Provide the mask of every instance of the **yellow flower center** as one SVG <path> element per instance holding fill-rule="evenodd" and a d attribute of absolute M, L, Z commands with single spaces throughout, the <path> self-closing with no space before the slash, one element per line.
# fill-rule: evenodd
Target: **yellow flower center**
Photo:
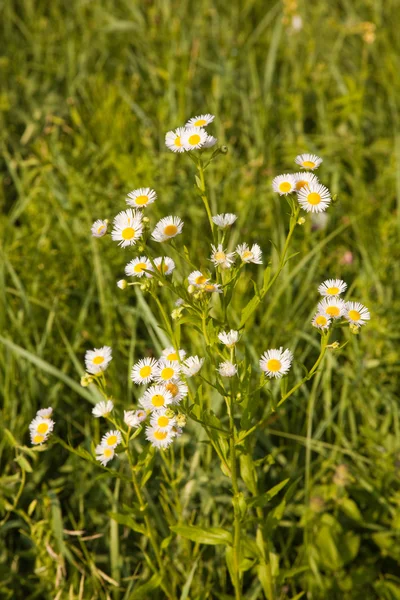
<path fill-rule="evenodd" d="M 302 162 L 303 167 L 308 168 L 314 168 L 316 166 L 314 162 L 310 161 L 303 161 L 303 164 Z"/>
<path fill-rule="evenodd" d="M 173 236 L 177 233 L 178 229 L 176 225 L 170 224 L 172 225 L 167 225 L 164 229 L 164 234 L 168 236 Z"/>
<path fill-rule="evenodd" d="M 140 418 L 142 418 L 146 416 L 146 413 L 143 411 L 141 411 L 137 413 L 137 416 Z"/>
<path fill-rule="evenodd" d="M 121 233 L 121 235 L 124 240 L 128 240 L 132 239 L 135 235 L 135 231 L 132 227 L 128 227 L 124 229 L 123 229 Z"/>
<path fill-rule="evenodd" d="M 142 378 L 144 378 L 148 377 L 151 373 L 152 370 L 150 366 L 146 365 L 140 369 L 139 373 Z"/>
<path fill-rule="evenodd" d="M 326 291 L 327 294 L 332 295 L 337 295 L 339 292 L 340 291 L 338 287 L 329 287 Z"/>
<path fill-rule="evenodd" d="M 214 285 L 212 284 L 207 284 L 208 285 L 205 285 L 204 289 L 206 290 L 204 291 L 212 292 L 216 289 Z"/>
<path fill-rule="evenodd" d="M 174 370 L 168 366 L 161 371 L 161 378 L 165 380 L 168 380 L 172 378 L 174 374 Z"/>
<path fill-rule="evenodd" d="M 204 275 L 200 275 L 202 276 L 198 276 L 195 280 L 195 282 L 197 285 L 201 285 L 204 284 L 207 280 L 207 279 Z"/>
<path fill-rule="evenodd" d="M 169 424 L 169 420 L 168 417 L 164 416 L 160 416 L 157 421 L 159 427 L 165 427 Z"/>
<path fill-rule="evenodd" d="M 103 450 L 103 454 L 105 458 L 109 458 L 112 457 L 113 453 L 112 449 L 108 448 L 106 448 Z"/>
<path fill-rule="evenodd" d="M 308 182 L 304 180 L 299 180 L 301 181 L 296 182 L 296 189 L 299 190 L 306 186 L 308 186 Z"/>
<path fill-rule="evenodd" d="M 223 252 L 216 252 L 214 256 L 215 260 L 225 260 L 226 258 L 226 254 Z"/>
<path fill-rule="evenodd" d="M 37 428 L 37 432 L 40 434 L 45 434 L 48 432 L 49 426 L 47 423 L 40 423 Z"/>
<path fill-rule="evenodd" d="M 135 201 L 137 205 L 144 205 L 148 203 L 149 199 L 150 198 L 146 195 L 140 195 L 136 197 Z"/>
<path fill-rule="evenodd" d="M 37 434 L 36 434 L 33 439 L 33 442 L 36 444 L 38 444 L 44 441 L 45 437 L 43 435 Z"/>
<path fill-rule="evenodd" d="M 249 251 L 251 250 L 247 250 L 243 252 L 242 256 L 242 260 L 249 259 L 253 258 L 253 252 Z"/>
<path fill-rule="evenodd" d="M 338 317 L 340 313 L 340 309 L 336 306 L 330 306 L 326 308 L 326 312 L 329 316 L 334 317 Z"/>
<path fill-rule="evenodd" d="M 351 320 L 356 321 L 360 320 L 361 318 L 361 316 L 359 312 L 355 310 L 351 310 L 348 312 L 348 316 L 349 316 Z"/>
<path fill-rule="evenodd" d="M 180 136 L 177 136 L 174 141 L 174 145 L 178 147 L 182 147 L 181 139 Z"/>
<path fill-rule="evenodd" d="M 279 189 L 280 191 L 285 193 L 290 191 L 292 187 L 292 185 L 288 182 L 282 182 L 281 184 L 280 182 Z"/>
<path fill-rule="evenodd" d="M 202 126 L 207 124 L 207 121 L 204 119 L 200 119 L 196 121 L 194 125 L 197 126 L 201 127 Z"/>
<path fill-rule="evenodd" d="M 155 431 L 154 434 L 154 438 L 159 441 L 161 441 L 165 440 L 168 434 L 168 432 Z"/>
<path fill-rule="evenodd" d="M 269 359 L 267 363 L 267 369 L 272 372 L 276 372 L 280 370 L 281 366 L 281 362 L 279 360 L 275 359 Z"/>
<path fill-rule="evenodd" d="M 117 444 L 118 440 L 117 436 L 113 434 L 107 438 L 107 445 L 110 446 L 115 446 L 113 445 Z"/>
<path fill-rule="evenodd" d="M 97 232 L 99 234 L 106 228 L 104 227 L 106 226 L 102 225 L 98 227 Z"/>
<path fill-rule="evenodd" d="M 175 384 L 171 382 L 170 382 L 166 384 L 166 388 L 171 394 L 174 398 L 178 393 L 179 391 L 179 387 Z"/>
<path fill-rule="evenodd" d="M 140 273 L 141 272 L 148 267 L 146 263 L 142 262 L 143 263 L 137 263 L 134 268 L 134 270 L 136 273 Z"/>
<path fill-rule="evenodd" d="M 167 355 L 167 360 L 172 361 L 177 361 L 178 359 L 178 354 L 175 352 L 174 352 Z"/>
<path fill-rule="evenodd" d="M 188 140 L 189 144 L 194 146 L 198 144 L 199 144 L 200 140 L 201 140 L 200 135 L 196 134 L 194 134 L 190 136 Z"/>
<path fill-rule="evenodd" d="M 318 205 L 321 201 L 321 197 L 318 193 L 314 192 L 311 192 L 308 196 L 307 198 L 308 202 L 312 205 Z"/>
<path fill-rule="evenodd" d="M 157 394 L 152 397 L 152 405 L 156 407 L 160 407 L 164 405 L 165 401 L 164 396 L 160 395 L 162 394 Z"/>
<path fill-rule="evenodd" d="M 319 315 L 316 319 L 315 321 L 317 325 L 321 326 L 325 326 L 327 323 L 327 318 L 325 316 L 321 315 Z"/>
<path fill-rule="evenodd" d="M 162 270 L 164 273 L 168 271 L 168 265 L 164 263 L 163 262 L 161 266 L 161 264 L 157 266 L 157 268 L 160 272 Z"/>
<path fill-rule="evenodd" d="M 93 359 L 93 363 L 96 365 L 102 364 L 104 361 L 104 357 L 102 356 L 97 356 Z"/>

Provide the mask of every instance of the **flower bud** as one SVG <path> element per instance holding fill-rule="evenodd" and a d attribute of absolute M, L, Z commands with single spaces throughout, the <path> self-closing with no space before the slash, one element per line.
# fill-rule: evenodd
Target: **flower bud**
<path fill-rule="evenodd" d="M 177 415 L 176 418 L 177 425 L 180 427 L 184 427 L 186 424 L 186 417 L 185 415 L 180 413 L 180 414 Z"/>
<path fill-rule="evenodd" d="M 127 285 L 127 284 L 126 280 L 122 279 L 117 282 L 118 289 L 119 288 L 122 290 L 126 289 Z"/>
<path fill-rule="evenodd" d="M 86 373 L 85 375 L 81 377 L 80 384 L 82 387 L 86 387 L 92 383 L 93 381 L 93 377 Z"/>
<path fill-rule="evenodd" d="M 298 225 L 303 225 L 306 221 L 304 217 L 300 217 L 297 222 Z"/>

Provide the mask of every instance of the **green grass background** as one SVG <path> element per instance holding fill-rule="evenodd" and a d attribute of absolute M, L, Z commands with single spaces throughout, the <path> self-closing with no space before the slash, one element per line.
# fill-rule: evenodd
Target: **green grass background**
<path fill-rule="evenodd" d="M 271 192 L 271 178 L 294 168 L 293 158 L 300 152 L 315 152 L 325 159 L 317 175 L 338 197 L 324 229 L 312 229 L 310 218 L 296 233 L 292 248 L 300 254 L 290 262 L 245 335 L 245 347 L 254 360 L 267 348 L 287 344 L 308 367 L 318 353 L 318 337 L 309 324 L 317 299 L 316 286 L 327 277 L 341 277 L 349 283 L 349 298 L 361 300 L 371 310 L 371 323 L 340 352 L 330 354 L 316 379 L 297 393 L 258 437 L 255 458 L 271 457 L 261 465 L 266 489 L 289 476 L 294 488 L 273 541 L 285 578 L 279 587 L 282 600 L 306 590 L 308 599 L 400 599 L 400 432 L 398 399 L 400 168 L 399 96 L 400 6 L 397 0 L 337 0 L 298 4 L 304 28 L 295 33 L 282 21 L 284 4 L 267 0 L 143 0 L 86 1 L 4 0 L 0 6 L 1 38 L 0 66 L 1 224 L 0 297 L 0 392 L 2 399 L 0 426 L 0 508 L 4 515 L 13 508 L 0 529 L 0 596 L 5 599 L 162 598 L 160 591 L 134 593 L 145 579 L 144 539 L 109 519 L 108 511 L 133 500 L 132 493 L 58 445 L 46 452 L 25 456 L 14 445 L 28 443 L 28 425 L 39 407 L 54 405 L 57 436 L 88 449 L 98 426 L 90 416 L 93 393 L 78 386 L 86 349 L 105 344 L 113 345 L 113 393 L 120 410 L 133 404 L 138 393 L 127 376 L 134 359 L 165 346 L 165 334 L 158 328 L 156 309 L 147 297 L 115 288 L 130 253 L 88 235 L 91 222 L 123 211 L 126 191 L 141 186 L 155 187 L 160 198 L 150 213 L 153 220 L 174 213 L 185 219 L 183 242 L 202 267 L 207 266 L 206 219 L 193 186 L 193 165 L 185 158 L 165 151 L 164 133 L 203 111 L 217 115 L 212 131 L 230 150 L 207 171 L 213 213 L 228 211 L 240 214 L 233 241 L 257 241 L 276 267 L 278 258 L 270 242 L 282 246 L 288 221 L 286 205 Z M 200 524 L 223 525 L 230 504 L 229 487 L 216 462 L 203 449 L 201 432 L 192 426 L 177 446 L 175 465 L 158 463 L 149 485 L 149 501 L 162 505 L 157 527 L 164 535 L 178 518 Z M 231 589 L 221 547 L 202 550 L 181 542 L 170 551 L 182 599 L 231 598 Z M 248 300 L 250 276 L 261 277 L 261 270 L 249 268 L 235 300 L 236 312 Z M 245 578 L 246 598 L 263 598 L 257 579 Z M 362 21 L 376 24 L 376 39 L 371 45 L 362 40 Z M 183 347 L 205 353 L 196 336 L 185 330 Z M 347 465 L 347 485 L 338 485 L 338 465 Z M 119 592 L 99 571 L 122 582 Z M 68 531 L 84 530 L 85 541 Z M 302 374 L 298 363 L 293 378 Z"/>

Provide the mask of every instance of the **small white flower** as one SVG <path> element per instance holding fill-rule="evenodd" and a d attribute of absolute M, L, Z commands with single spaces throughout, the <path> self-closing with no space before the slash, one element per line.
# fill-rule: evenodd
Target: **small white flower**
<path fill-rule="evenodd" d="M 176 434 L 172 430 L 166 431 L 160 431 L 159 428 L 152 426 L 146 426 L 146 439 L 151 443 L 153 447 L 162 448 L 167 448 L 172 442 Z"/>
<path fill-rule="evenodd" d="M 362 304 L 358 302 L 347 302 L 346 307 L 345 318 L 352 324 L 358 327 L 364 325 L 370 318 L 370 313 L 367 307 Z"/>
<path fill-rule="evenodd" d="M 182 135 L 182 143 L 186 150 L 193 150 L 202 148 L 204 144 L 207 140 L 208 136 L 207 132 L 201 127 L 189 127 L 191 128 L 186 128 Z"/>
<path fill-rule="evenodd" d="M 48 417 L 36 416 L 32 421 L 29 426 L 29 431 L 30 429 L 31 436 L 39 435 L 47 437 L 50 435 L 54 428 L 54 421 Z"/>
<path fill-rule="evenodd" d="M 210 148 L 214 146 L 217 143 L 218 139 L 211 135 L 207 135 L 206 141 L 204 143 L 202 147 L 204 149 Z"/>
<path fill-rule="evenodd" d="M 129 206 L 137 208 L 145 208 L 149 205 L 153 203 L 157 198 L 157 194 L 153 189 L 149 188 L 138 188 L 128 193 L 126 198 L 126 202 Z"/>
<path fill-rule="evenodd" d="M 228 269 L 234 264 L 235 258 L 235 252 L 229 253 L 224 249 L 222 243 L 217 246 L 211 245 L 212 250 L 211 259 L 216 267 L 220 266 L 222 268 Z"/>
<path fill-rule="evenodd" d="M 97 418 L 102 417 L 106 417 L 113 410 L 114 406 L 113 402 L 110 400 L 106 400 L 108 401 L 101 401 L 95 405 L 95 406 L 92 411 L 92 414 Z"/>
<path fill-rule="evenodd" d="M 205 292 L 210 293 L 220 293 L 218 294 L 224 293 L 220 284 L 212 283 L 207 283 L 202 286 L 202 290 Z"/>
<path fill-rule="evenodd" d="M 331 323 L 331 321 L 330 317 L 326 314 L 322 312 L 317 312 L 314 317 L 312 321 L 312 325 L 317 328 L 322 330 L 327 329 L 328 329 Z"/>
<path fill-rule="evenodd" d="M 245 243 L 237 246 L 236 252 L 243 262 L 247 263 L 262 264 L 262 252 L 260 246 L 257 244 L 253 244 L 251 248 Z"/>
<path fill-rule="evenodd" d="M 295 188 L 297 192 L 304 187 L 308 187 L 310 183 L 319 183 L 318 178 L 313 173 L 305 171 L 302 172 L 293 174 L 293 175 L 295 182 Z"/>
<path fill-rule="evenodd" d="M 212 221 L 219 227 L 222 229 L 225 229 L 229 227 L 236 221 L 238 217 L 235 214 L 231 213 L 225 213 L 221 214 L 218 214 L 212 217 Z"/>
<path fill-rule="evenodd" d="M 202 366 L 204 362 L 204 358 L 199 358 L 196 354 L 195 356 L 191 356 L 186 359 L 183 364 L 182 368 L 182 372 L 188 377 L 190 377 L 198 373 Z"/>
<path fill-rule="evenodd" d="M 309 154 L 305 153 L 305 154 L 298 155 L 295 159 L 295 163 L 306 169 L 313 170 L 319 167 L 319 166 L 324 160 L 313 154 Z"/>
<path fill-rule="evenodd" d="M 101 445 L 97 445 L 95 451 L 96 455 L 96 459 L 104 466 L 106 466 L 109 461 L 113 459 L 115 455 L 115 451 L 114 447 L 106 446 L 99 444 Z"/>
<path fill-rule="evenodd" d="M 167 406 L 172 403 L 173 399 L 171 393 L 167 390 L 165 386 L 161 385 L 153 385 L 147 389 L 145 393 L 139 401 L 143 408 L 147 410 L 153 411 Z"/>
<path fill-rule="evenodd" d="M 86 370 L 88 373 L 95 374 L 105 371 L 112 359 L 112 351 L 111 347 L 105 346 L 98 349 L 90 350 L 86 352 L 85 357 Z"/>
<path fill-rule="evenodd" d="M 177 307 L 179 307 L 183 305 L 185 301 L 181 298 L 179 298 L 175 301 L 174 305 Z"/>
<path fill-rule="evenodd" d="M 124 411 L 124 422 L 130 427 L 138 427 L 140 423 L 144 421 L 147 417 L 147 413 L 146 412 L 142 410 L 138 410 L 134 411 L 130 410 L 132 411 Z"/>
<path fill-rule="evenodd" d="M 98 238 L 102 237 L 107 234 L 108 220 L 103 220 L 97 219 L 93 224 L 91 228 L 91 232 L 93 237 L 97 237 Z"/>
<path fill-rule="evenodd" d="M 273 179 L 272 184 L 273 191 L 278 193 L 281 195 L 287 195 L 295 190 L 295 177 L 291 174 L 286 174 L 277 176 Z"/>
<path fill-rule="evenodd" d="M 101 441 L 101 445 L 107 447 L 115 448 L 117 446 L 122 442 L 122 438 L 121 434 L 119 430 L 111 430 L 104 435 Z"/>
<path fill-rule="evenodd" d="M 50 418 L 53 412 L 53 408 L 52 407 L 48 407 L 48 408 L 41 409 L 37 411 L 37 415 L 35 416 L 39 416 L 45 418 Z"/>
<path fill-rule="evenodd" d="M 282 347 L 279 349 L 270 349 L 263 354 L 260 360 L 260 367 L 266 374 L 269 378 L 280 378 L 284 375 L 287 374 L 290 369 L 293 358 L 292 352 L 287 348 L 284 352 Z"/>
<path fill-rule="evenodd" d="M 291 26 L 292 31 L 297 32 L 302 30 L 303 26 L 303 21 L 301 16 L 297 14 L 293 14 L 295 15 L 292 15 Z"/>
<path fill-rule="evenodd" d="M 328 279 L 321 284 L 318 288 L 318 292 L 323 296 L 336 296 L 344 293 L 347 288 L 347 284 L 343 280 L 337 279 Z"/>
<path fill-rule="evenodd" d="M 181 233 L 184 225 L 183 221 L 178 217 L 173 216 L 169 216 L 162 219 L 157 223 L 155 228 L 151 236 L 153 240 L 159 242 L 163 242 L 172 238 Z"/>
<path fill-rule="evenodd" d="M 184 128 L 188 128 L 199 127 L 199 128 L 204 127 L 208 125 L 212 122 L 214 121 L 215 116 L 210 114 L 202 114 L 200 115 L 192 118 L 188 120 Z"/>
<path fill-rule="evenodd" d="M 126 280 L 122 279 L 117 282 L 118 289 L 119 287 L 122 290 L 126 289 L 127 285 L 127 284 Z"/>
<path fill-rule="evenodd" d="M 176 419 L 174 413 L 169 409 L 164 408 L 152 412 L 150 420 L 150 425 L 156 428 L 160 431 L 170 431 L 172 427 L 176 423 Z"/>
<path fill-rule="evenodd" d="M 218 369 L 219 374 L 224 377 L 232 377 L 236 375 L 237 373 L 237 366 L 229 361 L 225 361 L 225 362 L 220 363 Z"/>
<path fill-rule="evenodd" d="M 220 341 L 228 347 L 233 347 L 237 342 L 239 338 L 239 332 L 235 330 L 231 330 L 228 332 L 222 332 L 218 334 L 218 337 Z"/>
<path fill-rule="evenodd" d="M 111 234 L 112 240 L 119 242 L 118 246 L 125 247 L 135 245 L 138 239 L 141 237 L 143 229 L 142 220 L 142 216 L 140 211 L 133 211 L 132 209 L 128 209 L 119 213 L 114 219 L 114 225 Z"/>
<path fill-rule="evenodd" d="M 209 281 L 209 277 L 208 279 L 202 272 L 197 270 L 190 273 L 189 277 L 188 275 L 188 280 L 189 284 L 199 288 Z"/>
<path fill-rule="evenodd" d="M 301 207 L 308 212 L 318 213 L 326 210 L 332 200 L 328 188 L 319 183 L 312 182 L 308 185 L 301 188 L 298 193 L 298 201 Z"/>
<path fill-rule="evenodd" d="M 179 376 L 181 369 L 180 365 L 177 361 L 173 361 L 165 360 L 161 359 L 157 365 L 154 370 L 154 377 L 157 382 L 161 383 L 165 383 L 171 381 L 175 379 Z"/>
<path fill-rule="evenodd" d="M 318 304 L 317 308 L 320 313 L 324 314 L 333 319 L 339 318 L 345 314 L 346 310 L 346 306 L 344 301 L 338 296 L 330 296 L 323 298 Z"/>
<path fill-rule="evenodd" d="M 182 137 L 185 130 L 183 126 L 174 131 L 170 131 L 166 133 L 165 139 L 165 143 L 168 148 L 169 149 L 174 152 L 181 153 L 187 150 L 183 145 L 182 141 Z"/>
<path fill-rule="evenodd" d="M 145 273 L 145 271 L 151 271 L 153 268 L 151 263 L 147 257 L 142 256 L 136 258 L 132 260 L 126 265 L 125 270 L 125 275 L 133 277 L 141 277 L 144 275 L 151 278 L 153 276 L 149 273 Z"/>
<path fill-rule="evenodd" d="M 41 445 L 41 444 L 46 442 L 47 441 L 49 436 L 47 435 L 36 433 L 32 431 L 30 431 L 30 433 L 31 443 L 34 445 Z"/>
<path fill-rule="evenodd" d="M 146 384 L 153 381 L 155 374 L 155 370 L 158 364 L 157 360 L 151 357 L 147 357 L 138 361 L 132 368 L 131 374 L 131 378 L 135 384 Z"/>
<path fill-rule="evenodd" d="M 188 392 L 188 386 L 178 379 L 170 381 L 165 384 L 165 389 L 171 393 L 172 399 L 172 404 L 179 404 L 181 400 L 187 396 Z"/>
<path fill-rule="evenodd" d="M 164 257 L 158 257 L 154 259 L 154 263 L 157 268 L 157 270 L 161 272 L 166 276 L 171 274 L 175 268 L 175 263 L 170 257 L 166 256 Z"/>
<path fill-rule="evenodd" d="M 180 348 L 178 352 L 177 352 L 173 346 L 165 348 L 162 352 L 162 358 L 165 360 L 173 362 L 176 361 L 180 362 L 179 361 L 179 360 L 183 361 L 186 355 L 186 351 Z"/>

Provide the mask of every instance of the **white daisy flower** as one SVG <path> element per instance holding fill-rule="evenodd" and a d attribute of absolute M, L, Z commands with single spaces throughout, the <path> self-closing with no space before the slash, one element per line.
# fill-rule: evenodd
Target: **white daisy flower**
<path fill-rule="evenodd" d="M 343 280 L 337 279 L 328 279 L 323 282 L 318 288 L 318 292 L 323 296 L 335 296 L 344 293 L 347 288 L 347 284 Z"/>
<path fill-rule="evenodd" d="M 298 155 L 295 159 L 295 163 L 306 169 L 313 170 L 319 167 L 324 160 L 317 156 L 317 155 L 305 153 L 305 154 Z"/>
<path fill-rule="evenodd" d="M 106 417 L 113 410 L 114 406 L 113 402 L 110 400 L 106 400 L 108 401 L 101 401 L 95 405 L 95 406 L 92 411 L 92 414 L 97 418 L 102 417 Z"/>
<path fill-rule="evenodd" d="M 207 140 L 208 136 L 207 132 L 201 127 L 192 127 L 186 128 L 182 136 L 182 141 L 183 145 L 186 150 L 193 150 L 202 148 L 204 144 Z"/>
<path fill-rule="evenodd" d="M 281 195 L 287 195 L 295 190 L 295 177 L 291 174 L 285 174 L 277 176 L 273 179 L 272 184 L 273 191 L 278 193 Z"/>
<path fill-rule="evenodd" d="M 163 272 L 164 276 L 170 275 L 173 271 L 175 268 L 175 263 L 170 257 L 166 256 L 164 257 L 158 257 L 154 259 L 154 263 L 157 267 L 158 271 Z"/>
<path fill-rule="evenodd" d="M 189 277 L 188 275 L 188 280 L 189 284 L 199 288 L 209 281 L 209 277 L 208 279 L 202 272 L 197 270 L 190 273 Z"/>
<path fill-rule="evenodd" d="M 259 363 L 261 369 L 265 372 L 268 377 L 273 378 L 273 377 L 280 378 L 284 375 L 286 375 L 290 369 L 293 358 L 292 352 L 289 349 L 283 350 L 282 346 L 280 349 L 271 349 L 265 352 L 262 356 Z"/>
<path fill-rule="evenodd" d="M 220 363 L 218 369 L 219 374 L 224 377 L 232 377 L 236 375 L 237 373 L 237 366 L 229 361 L 225 361 L 225 362 Z"/>
<path fill-rule="evenodd" d="M 218 214 L 212 217 L 212 221 L 219 227 L 222 229 L 225 229 L 229 227 L 236 221 L 238 217 L 235 214 L 231 213 L 221 213 L 223 214 Z"/>
<path fill-rule="evenodd" d="M 182 371 L 187 377 L 191 377 L 199 372 L 204 362 L 204 358 L 199 358 L 196 354 L 195 356 L 191 356 L 187 358 L 184 362 L 182 367 Z"/>
<path fill-rule="evenodd" d="M 30 431 L 30 433 L 31 443 L 34 445 L 40 445 L 48 440 L 49 435 L 45 435 L 33 432 L 34 431 Z"/>
<path fill-rule="evenodd" d="M 167 448 L 172 442 L 176 434 L 172 430 L 166 431 L 160 431 L 159 428 L 152 426 L 146 426 L 146 439 L 151 443 L 153 447 L 162 448 Z"/>
<path fill-rule="evenodd" d="M 161 383 L 165 383 L 175 379 L 179 376 L 181 369 L 180 365 L 177 361 L 173 361 L 165 360 L 161 359 L 157 365 L 154 370 L 154 377 L 157 382 Z"/>
<path fill-rule="evenodd" d="M 347 302 L 346 307 L 345 318 L 352 324 L 358 327 L 364 325 L 370 318 L 370 313 L 367 307 L 362 304 L 358 302 Z"/>
<path fill-rule="evenodd" d="M 211 257 L 210 257 L 212 261 L 216 267 L 220 266 L 222 268 L 228 269 L 234 264 L 235 258 L 235 253 L 233 252 L 229 253 L 224 249 L 222 243 L 217 246 L 211 245 L 212 251 Z"/>
<path fill-rule="evenodd" d="M 318 304 L 317 308 L 320 313 L 324 314 L 333 319 L 339 318 L 345 314 L 346 310 L 346 305 L 344 301 L 338 296 L 331 296 L 323 298 Z"/>
<path fill-rule="evenodd" d="M 218 141 L 215 137 L 211 135 L 207 135 L 206 141 L 204 143 L 202 147 L 202 149 L 205 149 L 213 147 L 217 142 Z"/>
<path fill-rule="evenodd" d="M 112 359 L 112 351 L 111 347 L 105 346 L 99 349 L 89 350 L 85 353 L 85 360 L 86 370 L 88 373 L 95 374 L 105 371 Z"/>
<path fill-rule="evenodd" d="M 108 220 L 103 220 L 97 219 L 93 224 L 91 228 L 91 232 L 93 237 L 97 237 L 98 238 L 102 237 L 107 234 Z"/>
<path fill-rule="evenodd" d="M 126 289 L 127 285 L 127 284 L 126 280 L 122 279 L 117 282 L 117 287 L 122 290 Z"/>
<path fill-rule="evenodd" d="M 163 242 L 172 238 L 181 233 L 184 225 L 183 221 L 178 217 L 173 216 L 169 216 L 162 219 L 157 223 L 155 228 L 151 236 L 153 240 L 159 242 Z"/>
<path fill-rule="evenodd" d="M 165 383 L 165 389 L 171 393 L 172 397 L 172 404 L 179 404 L 182 399 L 188 395 L 188 386 L 180 380 L 175 380 Z"/>
<path fill-rule="evenodd" d="M 297 173 L 293 174 L 293 175 L 295 182 L 295 187 L 296 191 L 298 191 L 304 187 L 308 187 L 310 183 L 319 183 L 318 178 L 314 174 L 310 172 L 305 171 L 303 172 Z"/>
<path fill-rule="evenodd" d="M 144 275 L 151 278 L 152 275 L 144 271 L 151 271 L 153 268 L 151 263 L 147 257 L 142 256 L 136 258 L 132 260 L 126 265 L 125 270 L 125 275 L 133 277 L 141 277 Z"/>
<path fill-rule="evenodd" d="M 96 456 L 96 460 L 97 460 L 104 466 L 106 466 L 109 461 L 113 459 L 115 455 L 115 451 L 114 447 L 107 446 L 103 446 L 102 444 L 98 445 L 97 445 L 95 450 Z"/>
<path fill-rule="evenodd" d="M 228 332 L 222 332 L 218 334 L 218 336 L 219 340 L 229 348 L 234 346 L 237 342 L 239 338 L 239 332 L 235 330 L 231 330 Z"/>
<path fill-rule="evenodd" d="M 170 392 L 162 385 L 153 385 L 147 389 L 145 393 L 139 401 L 143 408 L 147 410 L 153 411 L 167 406 L 172 403 L 172 396 Z"/>
<path fill-rule="evenodd" d="M 181 153 L 187 150 L 183 145 L 182 140 L 183 133 L 185 132 L 185 127 L 179 127 L 174 131 L 170 131 L 166 133 L 165 139 L 165 143 L 168 148 L 169 149 L 174 152 Z"/>
<path fill-rule="evenodd" d="M 44 418 L 50 418 L 53 412 L 53 408 L 52 407 L 48 407 L 48 408 L 41 409 L 37 411 L 36 416 L 38 416 Z"/>
<path fill-rule="evenodd" d="M 257 244 L 253 244 L 251 248 L 245 243 L 237 246 L 236 252 L 243 262 L 247 263 L 262 264 L 262 252 L 260 246 Z"/>
<path fill-rule="evenodd" d="M 124 411 L 124 422 L 130 427 L 138 427 L 142 421 L 143 421 L 147 418 L 147 414 L 146 411 L 141 410 L 131 411 Z"/>
<path fill-rule="evenodd" d="M 165 348 L 162 352 L 162 359 L 173 362 L 176 361 L 180 362 L 179 361 L 179 360 L 183 361 L 186 355 L 186 351 L 180 348 L 178 352 L 177 352 L 173 346 Z"/>
<path fill-rule="evenodd" d="M 53 431 L 54 427 L 54 421 L 48 417 L 37 416 L 30 422 L 29 428 L 31 435 L 41 435 L 47 437 Z"/>
<path fill-rule="evenodd" d="M 322 312 L 317 312 L 314 317 L 312 321 L 312 325 L 317 328 L 322 330 L 327 329 L 328 329 L 331 323 L 331 321 L 330 317 L 326 314 Z"/>
<path fill-rule="evenodd" d="M 199 128 L 204 127 L 208 125 L 212 122 L 214 121 L 215 116 L 210 114 L 203 114 L 192 118 L 188 120 L 184 128 L 188 128 L 199 127 Z"/>
<path fill-rule="evenodd" d="M 207 283 L 202 286 L 203 291 L 207 292 L 208 293 L 224 293 L 220 284 L 212 283 Z"/>
<path fill-rule="evenodd" d="M 326 210 L 332 200 L 328 188 L 319 183 L 311 182 L 308 186 L 302 187 L 298 193 L 298 201 L 301 207 L 308 212 L 318 213 Z"/>
<path fill-rule="evenodd" d="M 122 438 L 121 434 L 119 430 L 111 430 L 106 433 L 103 437 L 101 441 L 101 445 L 107 447 L 115 448 L 117 446 L 122 442 Z"/>
<path fill-rule="evenodd" d="M 128 193 L 126 198 L 126 202 L 129 206 L 139 208 L 145 208 L 149 205 L 155 202 L 157 198 L 157 194 L 153 189 L 149 188 L 138 188 Z"/>
<path fill-rule="evenodd" d="M 175 414 L 169 409 L 164 408 L 152 412 L 150 420 L 150 425 L 156 428 L 160 431 L 169 431 L 176 422 Z"/>
<path fill-rule="evenodd" d="M 124 247 L 135 245 L 137 241 L 141 236 L 143 231 L 142 218 L 140 211 L 133 211 L 132 209 L 128 209 L 119 213 L 114 219 L 114 226 L 111 235 L 113 241 L 119 241 L 119 246 Z"/>
<path fill-rule="evenodd" d="M 138 361 L 132 368 L 131 373 L 131 378 L 135 384 L 146 384 L 153 381 L 155 374 L 155 370 L 158 364 L 157 360 L 151 357 L 147 357 Z"/>

